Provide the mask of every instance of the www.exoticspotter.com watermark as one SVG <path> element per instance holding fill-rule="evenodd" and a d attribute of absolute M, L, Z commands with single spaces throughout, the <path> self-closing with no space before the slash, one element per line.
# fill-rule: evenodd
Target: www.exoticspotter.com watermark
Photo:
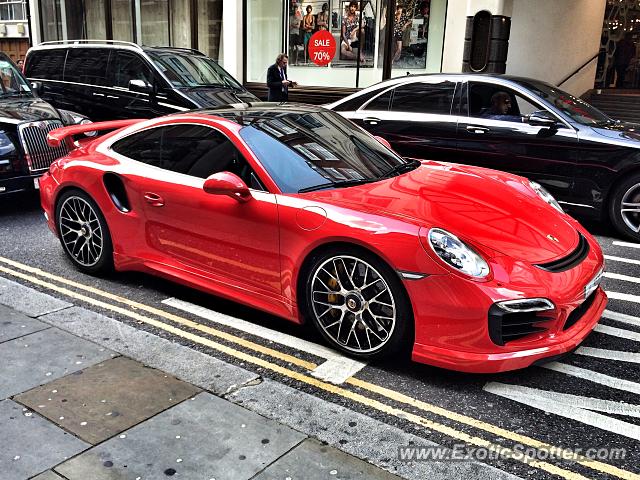
<path fill-rule="evenodd" d="M 623 448 L 591 447 L 584 448 L 580 447 L 570 449 L 552 446 L 545 448 L 535 448 L 520 444 L 509 447 L 504 447 L 497 445 L 490 447 L 474 447 L 460 442 L 451 447 L 437 446 L 402 446 L 398 448 L 398 458 L 402 461 L 483 461 L 491 460 L 512 459 L 525 462 L 534 461 L 564 460 L 573 461 L 600 461 L 621 460 L 626 458 L 627 450 Z"/>

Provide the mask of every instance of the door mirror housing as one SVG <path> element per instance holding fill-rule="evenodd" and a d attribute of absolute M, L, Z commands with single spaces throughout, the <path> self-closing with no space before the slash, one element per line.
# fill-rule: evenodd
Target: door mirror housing
<path fill-rule="evenodd" d="M 138 79 L 134 79 L 129 81 L 128 88 L 130 91 L 138 93 L 144 93 L 149 94 L 153 93 L 153 86 L 145 81 Z"/>
<path fill-rule="evenodd" d="M 240 202 L 246 202 L 252 198 L 248 187 L 242 179 L 233 173 L 225 171 L 213 174 L 206 179 L 203 185 L 203 190 L 207 193 L 215 195 L 224 195 L 229 196 Z"/>
<path fill-rule="evenodd" d="M 34 93 L 39 96 L 42 94 L 43 86 L 42 82 L 38 81 L 34 81 L 32 82 L 31 83 L 31 88 Z"/>
<path fill-rule="evenodd" d="M 525 117 L 525 122 L 533 126 L 538 126 L 552 128 L 557 126 L 557 122 L 556 119 L 550 117 L 547 111 L 541 110 L 532 113 Z"/>

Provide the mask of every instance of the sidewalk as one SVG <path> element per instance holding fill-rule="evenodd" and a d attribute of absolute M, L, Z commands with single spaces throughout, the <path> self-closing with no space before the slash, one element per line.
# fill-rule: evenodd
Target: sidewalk
<path fill-rule="evenodd" d="M 292 479 L 393 479 L 398 477 L 334 448 L 278 422 L 264 417 L 225 399 L 216 388 L 208 391 L 122 355 L 102 345 L 86 340 L 0 304 L 0 453 L 0 469 L 2 480 L 34 479 L 41 480 L 103 480 L 112 479 L 151 480 L 173 477 L 183 479 Z"/>

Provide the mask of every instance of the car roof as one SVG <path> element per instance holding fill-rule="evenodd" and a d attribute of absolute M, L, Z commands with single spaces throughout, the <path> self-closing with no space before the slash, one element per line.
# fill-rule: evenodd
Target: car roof
<path fill-rule="evenodd" d="M 37 50 L 75 48 L 105 48 L 127 50 L 135 50 L 148 53 L 187 53 L 202 56 L 207 56 L 198 50 L 194 49 L 169 46 L 155 46 L 139 45 L 132 42 L 113 40 L 80 40 L 62 40 L 42 42 L 41 44 L 33 46 L 30 50 Z"/>
<path fill-rule="evenodd" d="M 227 105 L 216 107 L 209 107 L 173 114 L 170 116 L 181 116 L 193 114 L 198 114 L 219 117 L 229 120 L 240 125 L 248 125 L 256 121 L 293 115 L 302 115 L 312 113 L 327 112 L 329 111 L 320 106 L 294 103 L 254 102 L 252 103 L 242 103 Z"/>

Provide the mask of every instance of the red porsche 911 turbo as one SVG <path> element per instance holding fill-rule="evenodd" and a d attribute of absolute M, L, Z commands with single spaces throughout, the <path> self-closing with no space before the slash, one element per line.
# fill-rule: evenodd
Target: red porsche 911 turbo
<path fill-rule="evenodd" d="M 606 296 L 600 285 L 604 262 L 598 243 L 580 224 L 567 215 L 541 186 L 522 177 L 487 169 L 439 162 L 403 159 L 366 132 L 331 111 L 307 105 L 244 104 L 144 120 L 106 122 L 62 128 L 49 133 L 49 144 L 69 143 L 75 149 L 54 163 L 41 181 L 41 200 L 51 230 L 59 237 L 65 253 L 80 270 L 91 272 L 137 270 L 152 273 L 299 322 L 310 321 L 333 347 L 361 359 L 398 354 L 409 346 L 414 360 L 446 368 L 472 372 L 494 372 L 516 369 L 571 351 L 592 331 L 606 305 Z M 117 129 L 98 138 L 72 139 L 83 131 Z"/>

